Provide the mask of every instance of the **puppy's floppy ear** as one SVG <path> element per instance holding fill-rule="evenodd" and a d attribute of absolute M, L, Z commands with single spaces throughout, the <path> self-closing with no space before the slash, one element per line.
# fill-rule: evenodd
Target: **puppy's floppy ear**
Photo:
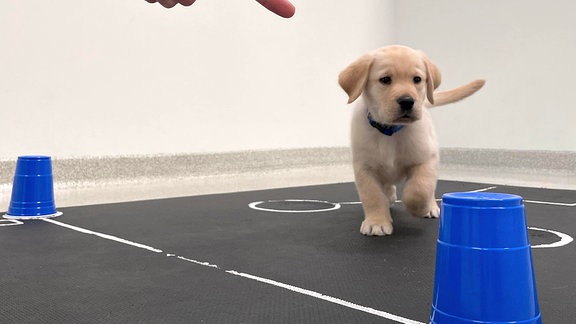
<path fill-rule="evenodd" d="M 440 85 L 441 81 L 441 74 L 438 68 L 435 64 L 430 61 L 428 57 L 424 56 L 423 58 L 426 68 L 427 95 L 428 101 L 432 104 L 434 104 L 434 96 L 433 98 L 434 90 Z"/>
<path fill-rule="evenodd" d="M 348 103 L 351 103 L 357 99 L 362 93 L 368 79 L 369 72 L 373 61 L 373 56 L 370 54 L 365 54 L 352 63 L 339 74 L 339 83 L 343 90 L 348 94 L 349 98 Z"/>

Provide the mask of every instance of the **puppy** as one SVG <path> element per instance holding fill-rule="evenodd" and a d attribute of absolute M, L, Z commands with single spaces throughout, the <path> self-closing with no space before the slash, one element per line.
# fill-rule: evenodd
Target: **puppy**
<path fill-rule="evenodd" d="M 435 192 L 439 159 L 439 149 L 431 117 L 428 108 L 454 102 L 470 96 L 484 85 L 484 80 L 477 80 L 463 86 L 444 92 L 433 92 L 441 83 L 441 75 L 436 65 L 431 62 L 424 53 L 404 46 L 395 45 L 377 49 L 360 57 L 341 72 L 339 76 L 339 84 L 349 97 L 348 104 L 358 100 L 352 118 L 351 143 L 356 186 L 362 203 L 365 218 L 360 227 L 360 232 L 365 235 L 374 236 L 390 235 L 394 231 L 389 206 L 397 200 L 396 183 L 405 180 L 402 200 L 407 210 L 414 216 L 434 218 L 439 217 L 440 210 L 435 199 Z"/>

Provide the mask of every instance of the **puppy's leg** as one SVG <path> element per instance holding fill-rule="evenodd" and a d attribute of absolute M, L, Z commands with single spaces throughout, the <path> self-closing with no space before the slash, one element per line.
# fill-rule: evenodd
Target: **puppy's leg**
<path fill-rule="evenodd" d="M 397 198 L 397 193 L 396 186 L 394 185 L 388 185 L 390 186 L 385 186 L 384 192 L 389 201 L 390 205 L 392 205 L 396 202 Z"/>
<path fill-rule="evenodd" d="M 382 186 L 373 173 L 365 170 L 357 170 L 355 174 L 357 189 L 361 200 L 365 218 L 361 225 L 360 232 L 365 235 L 372 236 L 380 236 L 392 234 L 393 229 L 389 200 L 391 197 L 386 195 L 391 189 L 385 193 Z"/>
<path fill-rule="evenodd" d="M 415 216 L 422 217 L 436 218 L 439 217 L 440 211 L 435 199 L 435 193 L 437 178 L 437 165 L 436 161 L 433 161 L 412 167 L 408 172 L 408 176 L 403 193 L 403 201 L 405 206 L 410 213 Z"/>

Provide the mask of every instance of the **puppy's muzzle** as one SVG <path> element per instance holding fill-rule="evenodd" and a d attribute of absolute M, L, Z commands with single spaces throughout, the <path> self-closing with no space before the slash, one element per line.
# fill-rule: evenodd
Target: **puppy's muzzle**
<path fill-rule="evenodd" d="M 415 99 L 410 96 L 402 96 L 397 99 L 397 103 L 399 104 L 401 111 L 403 114 L 408 115 L 412 112 L 414 105 Z"/>

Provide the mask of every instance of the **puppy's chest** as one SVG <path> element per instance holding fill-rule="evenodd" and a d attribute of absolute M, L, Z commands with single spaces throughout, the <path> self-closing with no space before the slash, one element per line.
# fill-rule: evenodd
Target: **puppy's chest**
<path fill-rule="evenodd" d="M 399 174 L 403 173 L 409 168 L 415 165 L 421 164 L 433 159 L 437 156 L 437 151 L 435 143 L 425 138 L 421 138 L 397 136 L 402 134 L 396 134 L 391 137 L 380 137 L 370 145 L 366 162 L 370 164 L 371 168 L 378 169 L 380 173 L 387 174 Z"/>

